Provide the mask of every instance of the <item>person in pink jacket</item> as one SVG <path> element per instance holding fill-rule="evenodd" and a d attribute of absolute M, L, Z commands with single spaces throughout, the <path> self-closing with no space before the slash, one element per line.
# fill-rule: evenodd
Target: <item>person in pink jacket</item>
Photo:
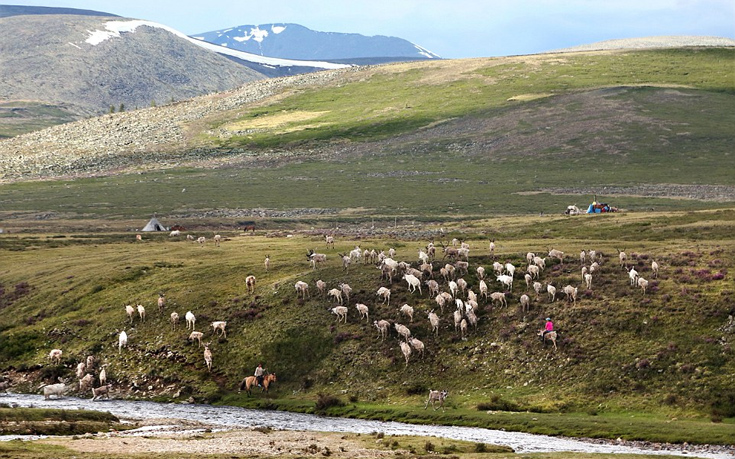
<path fill-rule="evenodd" d="M 554 326 L 552 320 L 551 322 L 551 318 L 547 317 L 545 326 L 543 333 L 541 337 L 541 341 L 543 342 L 545 335 L 550 332 L 554 331 Z"/>

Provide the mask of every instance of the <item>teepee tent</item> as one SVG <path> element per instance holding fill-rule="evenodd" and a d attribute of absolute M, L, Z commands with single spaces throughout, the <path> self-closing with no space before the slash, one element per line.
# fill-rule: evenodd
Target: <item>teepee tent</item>
<path fill-rule="evenodd" d="M 166 231 L 167 229 L 160 224 L 160 223 L 154 215 L 144 228 L 140 231 L 148 232 L 155 231 Z"/>

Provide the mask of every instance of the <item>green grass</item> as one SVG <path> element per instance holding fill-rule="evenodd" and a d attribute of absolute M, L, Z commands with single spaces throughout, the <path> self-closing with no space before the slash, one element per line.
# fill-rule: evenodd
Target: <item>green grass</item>
<path fill-rule="evenodd" d="M 19 135 L 43 129 L 52 126 L 76 120 L 78 117 L 71 114 L 63 108 L 49 105 L 32 102 L 22 102 L 14 101 L 0 103 L 0 139 L 13 137 Z"/>
<path fill-rule="evenodd" d="M 245 163 L 224 161 L 218 169 L 189 167 L 71 180 L 0 184 L 0 208 L 9 226 L 23 216 L 43 226 L 45 216 L 80 221 L 104 218 L 118 226 L 125 220 L 148 218 L 153 212 L 179 220 L 212 209 L 278 209 L 321 208 L 331 215 L 412 220 L 438 216 L 442 219 L 562 212 L 570 203 L 584 206 L 595 197 L 630 211 L 711 209 L 731 206 L 731 197 L 722 202 L 660 197 L 636 196 L 635 188 L 626 194 L 606 194 L 607 187 L 631 188 L 640 185 L 735 186 L 735 157 L 732 153 L 735 87 L 729 75 L 735 56 L 733 49 L 689 49 L 531 56 L 513 58 L 405 64 L 362 69 L 345 75 L 338 83 L 316 88 L 292 88 L 291 94 L 241 113 L 222 113 L 206 127 L 210 128 L 307 112 L 319 115 L 258 128 L 247 138 L 204 140 L 200 146 L 216 156 L 232 156 L 231 148 L 265 160 Z M 509 100 L 524 93 L 545 98 Z M 143 224 L 134 220 L 126 229 L 136 229 Z M 203 128 L 191 126 L 194 134 Z"/>
<path fill-rule="evenodd" d="M 551 98 L 530 102 L 522 109 L 502 109 L 488 112 L 485 116 L 501 119 L 523 118 L 534 127 L 502 134 L 492 131 L 473 132 L 461 127 L 470 120 L 459 121 L 449 136 L 433 134 L 426 139 L 396 139 L 374 151 L 321 160 L 305 160 L 273 167 L 247 167 L 235 165 L 216 169 L 179 169 L 64 181 L 0 184 L 0 210 L 18 216 L 51 213 L 53 218 L 124 220 L 130 218 L 143 219 L 158 211 L 160 217 L 180 219 L 210 209 L 278 209 L 321 208 L 334 215 L 345 209 L 359 209 L 350 215 L 413 219 L 434 215 L 444 217 L 558 213 L 574 202 L 583 207 L 597 197 L 629 211 L 655 210 L 692 210 L 730 206 L 720 202 L 625 195 L 605 195 L 605 187 L 668 184 L 734 186 L 735 156 L 728 150 L 734 141 L 729 126 L 735 125 L 731 94 L 678 90 L 678 96 L 668 96 L 666 90 L 645 88 L 616 91 L 605 97 L 638 121 L 628 122 L 614 111 L 599 113 L 601 119 L 590 127 L 588 118 L 570 119 L 562 114 L 538 115 L 556 111 L 561 101 Z M 464 151 L 455 146 L 497 141 L 499 145 L 485 151 L 474 147 Z M 586 112 L 594 108 L 594 99 L 586 101 Z M 133 222 L 131 229 L 143 223 Z"/>
<path fill-rule="evenodd" d="M 553 55 L 487 60 L 486 64 L 468 72 L 459 67 L 451 67 L 456 74 L 451 78 L 445 77 L 441 85 L 423 81 L 437 73 L 441 74 L 449 64 L 437 63 L 407 66 L 388 67 L 369 78 L 359 77 L 334 88 L 300 90 L 294 95 L 274 104 L 252 109 L 236 121 L 259 119 L 270 115 L 301 111 L 322 113 L 319 117 L 289 123 L 274 130 L 267 129 L 241 137 L 235 137 L 221 146 L 274 147 L 313 141 L 348 139 L 352 141 L 391 137 L 439 121 L 515 105 L 507 99 L 524 94 L 562 94 L 570 92 L 617 86 L 656 86 L 679 85 L 732 95 L 735 88 L 731 76 L 731 69 L 735 56 L 731 49 L 688 50 L 684 49 L 583 54 Z M 304 129 L 287 132 L 299 126 Z"/>
<path fill-rule="evenodd" d="M 107 412 L 80 410 L 48 409 L 34 408 L 14 408 L 0 407 L 0 422 L 19 421 L 63 420 L 70 422 L 88 420 L 88 421 L 109 422 L 118 422 L 119 420 L 114 416 Z"/>
<path fill-rule="evenodd" d="M 5 435 L 75 435 L 87 433 L 93 433 L 111 430 L 121 430 L 130 428 L 130 426 L 121 424 L 118 418 L 107 412 L 80 410 L 51 409 L 7 407 L 0 406 L 0 430 Z"/>

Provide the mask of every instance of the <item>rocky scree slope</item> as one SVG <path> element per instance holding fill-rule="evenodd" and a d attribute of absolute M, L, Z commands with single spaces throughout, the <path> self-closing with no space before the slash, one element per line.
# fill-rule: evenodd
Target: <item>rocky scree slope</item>
<path fill-rule="evenodd" d="M 256 81 L 231 91 L 194 98 L 183 102 L 129 112 L 116 113 L 53 127 L 40 131 L 18 136 L 0 143 L 0 180 L 8 181 L 35 178 L 100 173 L 140 164 L 143 160 L 157 167 L 175 166 L 186 160 L 203 159 L 210 156 L 210 152 L 197 153 L 187 138 L 185 125 L 217 113 L 232 110 L 275 95 L 287 87 L 320 84 L 330 81 L 351 70 L 347 69 L 299 75 L 292 77 Z"/>

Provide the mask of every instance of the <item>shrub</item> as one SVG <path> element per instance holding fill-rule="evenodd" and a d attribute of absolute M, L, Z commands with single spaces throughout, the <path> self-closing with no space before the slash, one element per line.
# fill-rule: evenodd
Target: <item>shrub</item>
<path fill-rule="evenodd" d="M 36 332 L 29 332 L 27 333 L 21 333 L 8 336 L 0 336 L 0 360 L 5 361 L 20 358 L 26 354 L 35 352 L 35 350 L 41 337 L 41 335 Z"/>
<path fill-rule="evenodd" d="M 677 402 L 677 396 L 674 394 L 669 393 L 665 395 L 663 399 L 663 403 L 670 406 L 675 405 Z"/>
<path fill-rule="evenodd" d="M 346 405 L 343 401 L 337 397 L 332 395 L 320 393 L 318 396 L 315 407 L 318 412 L 323 412 L 330 408 L 335 407 L 340 407 Z"/>
<path fill-rule="evenodd" d="M 344 341 L 351 340 L 360 340 L 362 336 L 348 332 L 339 332 L 334 338 L 334 344 L 338 344 Z"/>
<path fill-rule="evenodd" d="M 416 382 L 407 387 L 406 390 L 407 395 L 422 395 L 428 392 L 428 390 L 424 384 Z"/>
<path fill-rule="evenodd" d="M 521 407 L 517 403 L 503 399 L 499 394 L 493 394 L 488 402 L 480 403 L 477 405 L 477 409 L 481 411 L 520 411 Z"/>

